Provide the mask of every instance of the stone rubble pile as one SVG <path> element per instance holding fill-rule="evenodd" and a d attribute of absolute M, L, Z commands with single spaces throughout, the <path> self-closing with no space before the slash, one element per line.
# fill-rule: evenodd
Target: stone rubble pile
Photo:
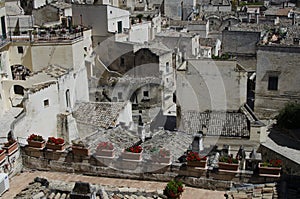
<path fill-rule="evenodd" d="M 76 182 L 68 182 L 70 183 L 59 181 L 49 181 L 45 179 L 41 178 L 36 178 L 33 183 L 32 181 L 29 185 L 13 198 L 18 199 L 30 198 L 35 199 L 71 199 L 71 194 Z M 95 185 L 91 185 L 92 189 L 90 189 L 95 191 L 90 195 L 96 195 L 96 199 L 166 199 L 166 196 L 163 195 L 163 190 L 149 190 L 133 188 L 125 187 L 118 187 Z"/>
<path fill-rule="evenodd" d="M 250 199 L 248 198 L 255 199 L 275 199 L 279 198 L 277 191 L 277 188 L 276 183 L 264 183 L 266 184 L 261 184 L 251 185 L 244 187 L 232 188 L 227 194 L 229 199 Z"/>

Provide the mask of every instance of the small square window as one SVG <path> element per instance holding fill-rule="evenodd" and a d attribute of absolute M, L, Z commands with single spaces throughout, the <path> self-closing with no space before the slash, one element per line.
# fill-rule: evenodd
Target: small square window
<path fill-rule="evenodd" d="M 268 90 L 278 90 L 278 76 L 269 76 L 268 86 Z"/>
<path fill-rule="evenodd" d="M 21 46 L 19 46 L 17 47 L 18 51 L 19 54 L 23 54 L 24 52 L 23 47 Z"/>
<path fill-rule="evenodd" d="M 110 11 L 110 14 L 112 14 L 112 11 Z"/>
<path fill-rule="evenodd" d="M 144 98 L 145 97 L 149 97 L 149 91 L 143 91 Z"/>
<path fill-rule="evenodd" d="M 44 103 L 44 107 L 49 107 L 49 99 L 45 99 L 47 100 L 44 100 L 43 105 Z"/>

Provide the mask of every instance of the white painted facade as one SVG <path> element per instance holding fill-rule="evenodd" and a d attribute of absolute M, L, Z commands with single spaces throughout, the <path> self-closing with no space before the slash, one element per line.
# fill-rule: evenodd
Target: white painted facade
<path fill-rule="evenodd" d="M 141 43 L 148 42 L 150 40 L 151 34 L 150 36 L 151 26 L 151 22 L 142 22 L 144 23 L 140 23 L 131 25 L 131 27 L 128 33 L 128 40 L 131 42 Z"/>
<path fill-rule="evenodd" d="M 123 123 L 127 126 L 130 126 L 132 122 L 132 105 L 129 100 L 128 102 L 127 100 L 127 102 L 124 108 L 120 111 L 119 116 L 117 119 L 116 125 L 117 124 Z"/>

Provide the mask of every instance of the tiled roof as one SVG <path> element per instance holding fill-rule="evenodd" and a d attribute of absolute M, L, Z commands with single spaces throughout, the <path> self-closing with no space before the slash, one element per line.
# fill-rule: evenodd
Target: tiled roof
<path fill-rule="evenodd" d="M 211 135 L 232 136 L 234 137 L 239 136 L 248 136 L 249 132 L 247 124 L 247 119 L 245 115 L 241 113 L 235 112 L 202 112 L 192 111 L 188 111 L 183 113 L 183 128 L 185 132 L 192 133 L 196 133 L 202 130 L 203 125 L 205 125 L 207 129 L 207 135 Z"/>
<path fill-rule="evenodd" d="M 125 106 L 127 102 L 77 102 L 75 108 L 75 112 L 74 110 L 73 115 L 77 122 L 78 122 L 104 128 L 106 129 L 110 127 L 114 127 L 119 116 L 120 112 Z"/>

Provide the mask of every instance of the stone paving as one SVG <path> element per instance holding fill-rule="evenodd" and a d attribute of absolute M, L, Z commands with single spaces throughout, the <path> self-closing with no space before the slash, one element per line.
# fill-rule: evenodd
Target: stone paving
<path fill-rule="evenodd" d="M 32 171 L 34 172 L 24 172 L 17 175 L 10 179 L 10 188 L 1 198 L 9 199 L 15 197 L 19 193 L 25 188 L 27 187 L 30 182 L 34 181 L 34 177 L 40 177 L 45 178 L 51 180 L 57 180 L 67 182 L 75 182 L 77 181 L 88 182 L 92 184 L 96 184 L 110 186 L 123 187 L 127 187 L 140 189 L 144 189 L 148 191 L 152 191 L 163 190 L 167 183 L 166 182 L 162 182 L 142 181 L 125 179 L 107 178 L 102 177 L 86 176 L 74 174 L 62 173 L 54 172 Z M 220 199 L 224 198 L 224 192 L 220 191 L 216 191 L 186 187 L 184 193 L 183 191 L 182 199 Z"/>

